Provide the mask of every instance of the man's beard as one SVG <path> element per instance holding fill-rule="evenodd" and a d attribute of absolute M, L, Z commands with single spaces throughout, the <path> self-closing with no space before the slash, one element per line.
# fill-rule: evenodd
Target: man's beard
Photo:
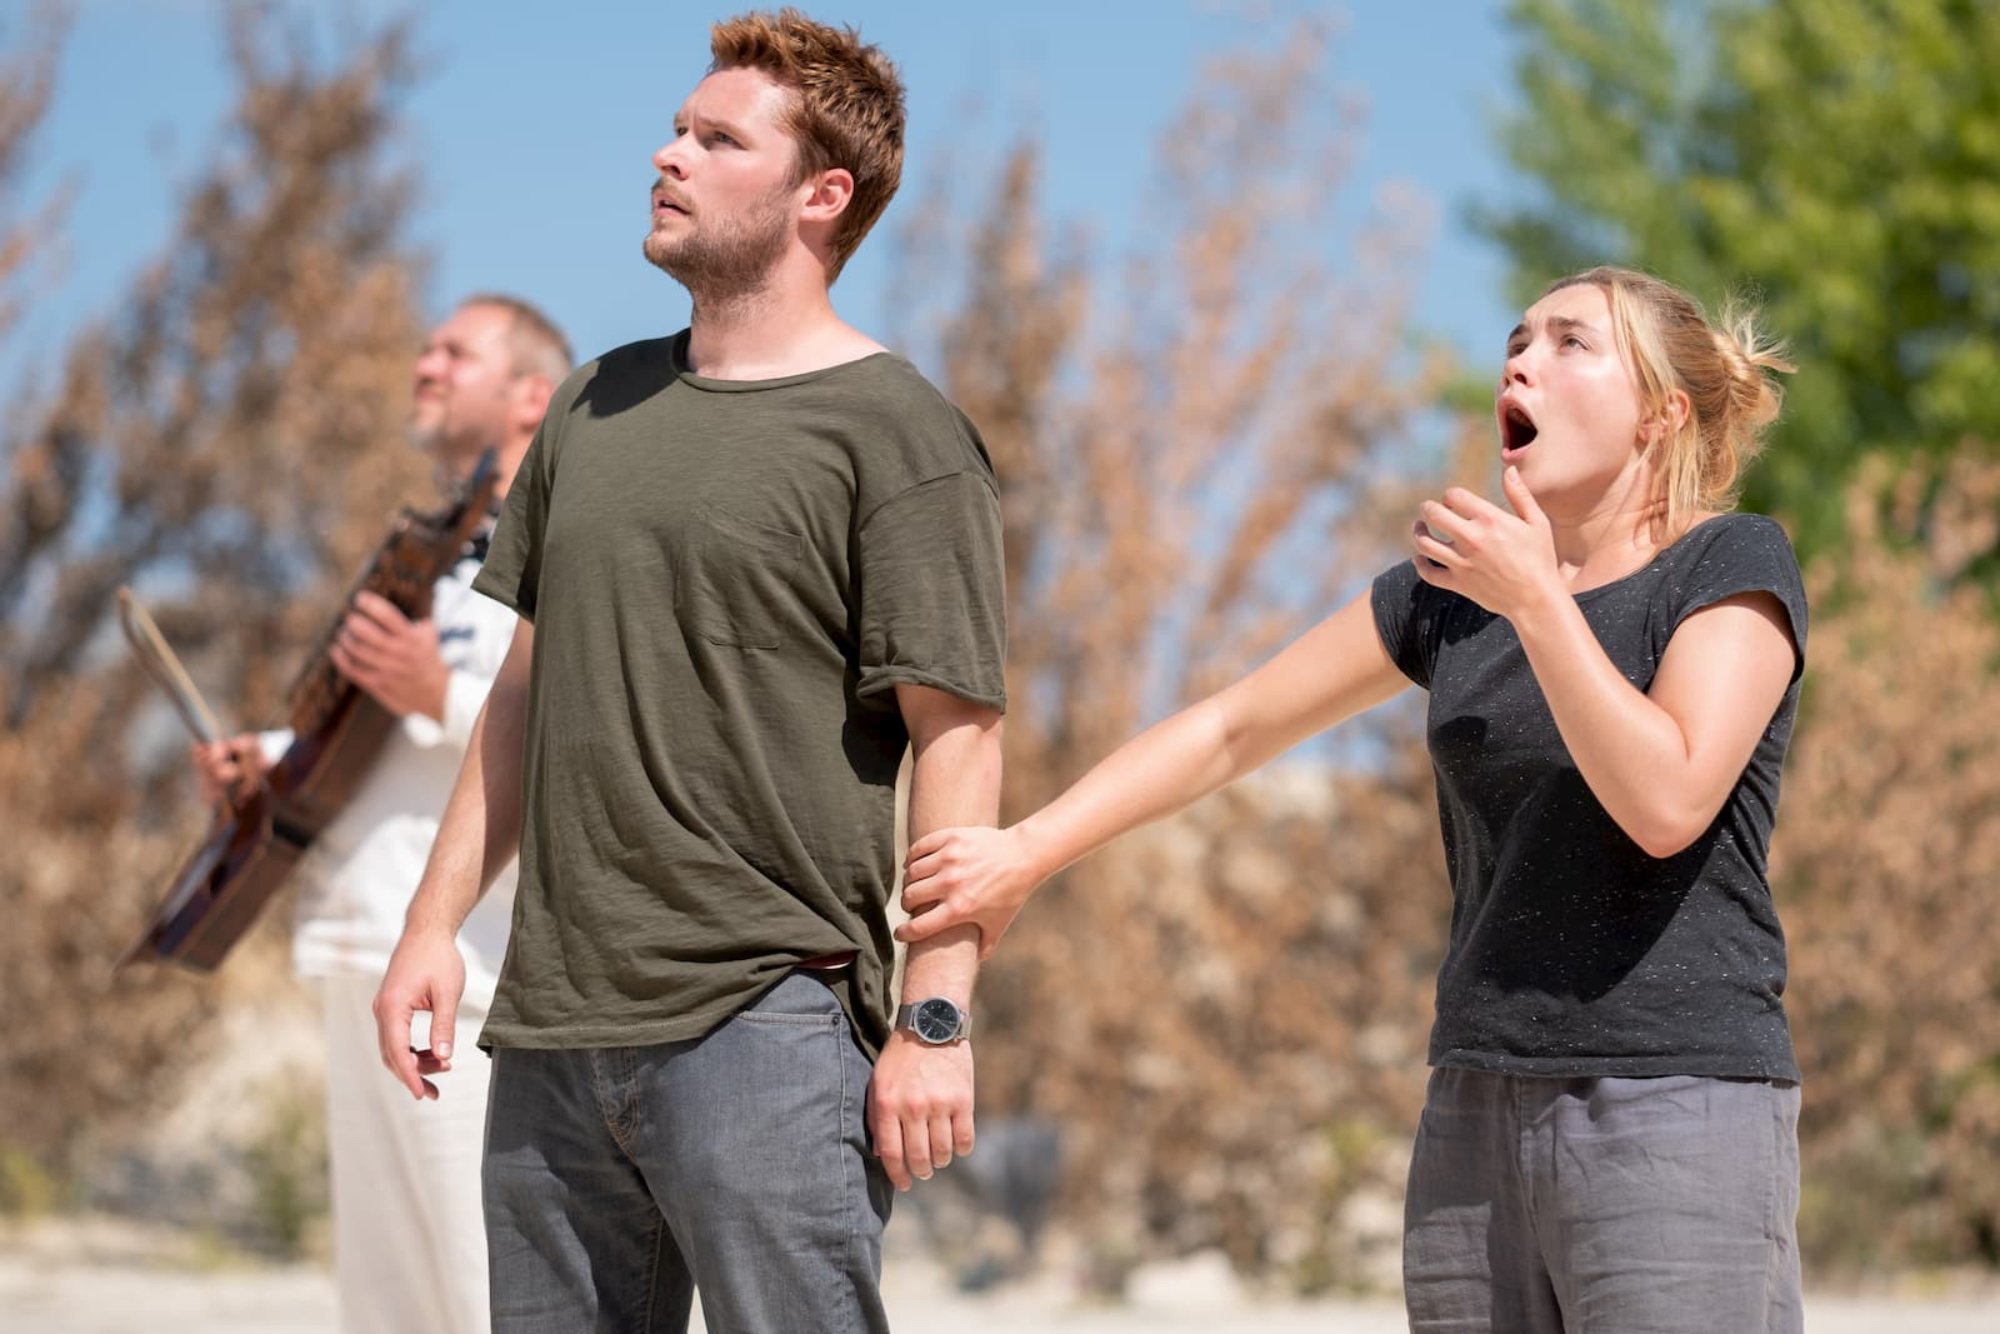
<path fill-rule="evenodd" d="M 406 428 L 406 437 L 410 445 L 419 452 L 433 452 L 443 441 L 449 424 L 443 416 L 434 416 L 426 420 L 413 415 Z"/>
<path fill-rule="evenodd" d="M 491 420 L 491 412 L 484 414 L 488 420 L 482 423 L 478 417 L 468 420 L 453 417 L 447 410 L 425 418 L 413 414 L 406 428 L 406 440 L 416 451 L 429 457 L 432 463 L 445 474 L 456 475 L 490 447 L 498 447 L 501 442 L 501 428 Z"/>
<path fill-rule="evenodd" d="M 789 189 L 776 191 L 736 217 L 705 220 L 681 239 L 671 240 L 654 230 L 643 240 L 645 258 L 685 286 L 696 304 L 725 304 L 759 290 L 788 245 L 790 225 L 784 206 Z"/>

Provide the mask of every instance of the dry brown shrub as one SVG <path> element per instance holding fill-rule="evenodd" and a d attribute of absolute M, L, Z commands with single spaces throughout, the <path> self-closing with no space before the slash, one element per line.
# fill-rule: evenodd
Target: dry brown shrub
<path fill-rule="evenodd" d="M 1809 571 L 1815 610 L 1805 711 L 1790 760 L 1773 864 L 1774 888 L 1789 932 L 1794 982 L 1788 998 L 1805 1076 L 1802 1130 L 1806 1160 L 1802 1243 L 1822 1266 L 1845 1268 L 1946 1261 L 2000 1264 L 2000 835 L 2000 632 L 1977 585 L 1955 580 L 1969 552 L 1990 547 L 2000 458 L 1969 443 L 1947 467 L 1945 503 L 1925 505 L 1914 476 L 1892 483 L 1885 464 L 1868 470 L 1850 494 L 1848 546 Z M 1905 539 L 1915 515 L 1929 510 L 1922 542 Z M 1875 499 L 1887 490 L 1897 499 L 1886 519 Z"/>
<path fill-rule="evenodd" d="M 306 36 L 255 7 L 235 7 L 227 30 L 241 96 L 213 163 L 190 185 L 176 236 L 111 318 L 77 338 L 48 408 L 10 426 L 0 513 L 0 688 L 0 800 L 10 825 L 0 869 L 0 1006 L 17 1019 L 0 1030 L 0 1152 L 58 1180 L 72 1172 L 78 1147 L 158 1108 L 203 1045 L 218 986 L 162 968 L 109 973 L 201 825 L 186 771 L 185 738 L 127 660 L 107 615 L 120 584 L 135 584 L 226 719 L 246 725 L 277 722 L 281 691 L 397 502 L 421 491 L 421 463 L 402 437 L 407 365 L 417 334 L 410 255 L 399 234 L 407 182 L 385 166 L 391 106 L 410 75 L 404 33 L 393 27 L 322 56 Z M 269 954 L 282 932 L 274 927 L 244 949 Z M 228 971 L 268 976 L 242 958 Z"/>
<path fill-rule="evenodd" d="M 11 332 L 33 291 L 38 262 L 45 256 L 50 238 L 57 234 L 68 203 L 67 190 L 39 203 L 27 217 L 20 216 L 25 161 L 37 131 L 47 111 L 68 17 L 52 0 L 40 0 L 25 15 L 24 32 L 18 37 L 0 25 L 0 40 L 15 40 L 17 46 L 0 61 L 0 341 Z"/>
<path fill-rule="evenodd" d="M 1303 27 L 1272 52 L 1231 57 L 1212 70 L 1162 142 L 1158 207 L 1144 213 L 1159 235 L 1109 278 L 1080 243 L 1053 241 L 1037 207 L 1038 152 L 1019 148 L 959 247 L 968 288 L 940 330 L 947 391 L 981 426 L 1003 484 L 1011 610 L 1005 818 L 1020 818 L 1145 724 L 1263 660 L 1395 559 L 1409 512 L 1410 465 L 1394 461 L 1444 374 L 1401 336 L 1422 219 L 1385 208 L 1337 268 L 1320 262 L 1353 145 L 1354 118 L 1325 87 L 1325 34 Z M 980 979 L 982 1111 L 1048 1117 L 1065 1133 L 1065 1210 L 1112 1284 L 1126 1265 L 1154 1255 L 1220 1245 L 1241 1267 L 1316 1287 L 1356 1279 L 1345 1207 L 1357 1190 L 1396 1191 L 1399 1158 L 1420 1097 L 1431 979 L 1448 903 L 1427 767 L 1407 707 L 1354 724 L 1339 741 L 1095 856 L 1044 888 Z M 918 222 L 920 247 L 948 237 L 956 220 L 936 205 Z"/>

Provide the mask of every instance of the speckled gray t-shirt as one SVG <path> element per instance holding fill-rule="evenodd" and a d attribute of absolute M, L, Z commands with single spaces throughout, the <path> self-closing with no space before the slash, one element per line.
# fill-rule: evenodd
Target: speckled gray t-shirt
<path fill-rule="evenodd" d="M 1701 523 L 1630 576 L 1578 595 L 1578 605 L 1614 665 L 1639 690 L 1648 690 L 1673 633 L 1690 614 L 1736 594 L 1768 591 L 1782 604 L 1800 653 L 1790 686 L 1713 824 L 1685 850 L 1664 860 L 1648 855 L 1612 820 L 1570 757 L 1512 624 L 1462 596 L 1425 584 L 1407 561 L 1376 579 L 1371 601 L 1383 645 L 1406 675 L 1429 691 L 1428 736 L 1454 902 L 1449 947 L 1439 975 L 1431 1064 L 1532 1076 L 1640 1076 L 1682 1074 L 1797 1080 L 1798 1073 L 1781 998 L 1786 982 L 1786 950 L 1765 874 L 1783 759 L 1794 727 L 1808 613 L 1796 559 L 1781 527 L 1761 516 L 1730 514 Z"/>

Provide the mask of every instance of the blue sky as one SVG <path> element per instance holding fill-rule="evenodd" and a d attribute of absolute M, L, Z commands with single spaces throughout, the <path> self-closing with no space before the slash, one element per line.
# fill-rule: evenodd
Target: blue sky
<path fill-rule="evenodd" d="M 584 355 L 676 327 L 686 319 L 686 298 L 639 257 L 651 152 L 670 131 L 672 111 L 706 66 L 706 24 L 728 7 L 634 0 L 573 0 L 569 3 L 434 0 L 415 9 L 426 74 L 408 105 L 402 154 L 419 165 L 421 190 L 411 232 L 434 256 L 425 298 L 434 315 L 470 289 L 515 290 L 548 308 Z M 1230 0 L 1018 0 L 975 7 L 938 0 L 818 0 L 804 7 L 819 17 L 856 24 L 900 63 L 909 91 L 911 129 L 905 193 L 841 280 L 835 302 L 853 323 L 881 330 L 892 279 L 887 235 L 919 188 L 941 173 L 983 195 L 1000 148 L 1021 129 L 1043 140 L 1048 210 L 1112 239 L 1139 225 L 1152 148 L 1208 55 L 1276 34 L 1301 5 Z M 101 313 L 168 237 L 180 187 L 203 162 L 232 96 L 213 0 L 82 0 L 66 51 L 56 101 L 32 159 L 31 193 L 68 178 L 81 188 L 68 219 L 59 280 L 8 348 L 0 372 L 48 356 L 76 323 Z M 1369 109 L 1354 191 L 1361 201 L 1384 189 L 1410 189 L 1429 201 L 1438 219 L 1414 313 L 1420 332 L 1442 337 L 1479 363 L 1493 358 L 1515 314 L 1503 299 L 1501 258 L 1463 224 L 1464 206 L 1510 189 L 1490 126 L 1507 97 L 1511 57 L 1499 0 L 1378 1 L 1330 8 L 1343 22 L 1334 55 L 1336 81 Z M 400 9 L 378 0 L 313 5 L 329 30 Z M 25 0 L 0 0 L 0 39 L 15 36 Z"/>

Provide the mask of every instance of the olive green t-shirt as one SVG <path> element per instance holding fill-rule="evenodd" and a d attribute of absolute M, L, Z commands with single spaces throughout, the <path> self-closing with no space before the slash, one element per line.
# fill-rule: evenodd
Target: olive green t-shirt
<path fill-rule="evenodd" d="M 894 779 L 908 739 L 893 686 L 920 683 L 993 708 L 1004 708 L 1004 597 L 999 510 L 992 467 L 974 427 L 905 359 L 885 353 L 807 374 L 762 381 L 716 381 L 685 371 L 686 333 L 619 348 L 578 371 L 559 389 L 515 479 L 476 588 L 535 624 L 524 753 L 520 878 L 512 934 L 482 1045 L 536 1047 L 640 1045 L 696 1038 L 739 1011 L 801 961 L 851 949 L 859 956 L 841 988 L 863 1043 L 874 1051 L 889 1033 Z"/>

